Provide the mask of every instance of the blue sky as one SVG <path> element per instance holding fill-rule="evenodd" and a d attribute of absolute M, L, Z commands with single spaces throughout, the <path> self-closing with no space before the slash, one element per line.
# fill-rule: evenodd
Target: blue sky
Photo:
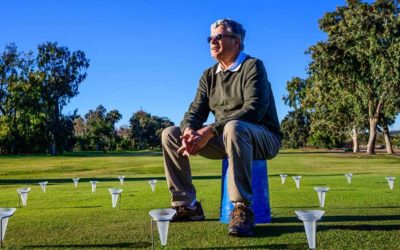
<path fill-rule="evenodd" d="M 127 125 L 132 114 L 140 109 L 155 115 L 168 117 L 178 125 L 193 98 L 202 72 L 216 62 L 210 57 L 209 47 L 206 41 L 211 23 L 218 19 L 227 17 L 239 21 L 247 31 L 245 42 L 245 52 L 264 61 L 275 96 L 279 119 L 282 120 L 289 110 L 282 100 L 282 96 L 286 94 L 285 83 L 294 76 L 305 77 L 309 57 L 303 53 L 312 45 L 327 37 L 318 29 L 318 20 L 325 12 L 334 10 L 337 6 L 344 5 L 345 0 L 318 0 L 256 1 L 164 0 L 74 1 L 55 1 L 43 0 L 42 1 L 3 1 L 1 15 L 2 25 L 0 35 L 0 48 L 3 52 L 6 43 L 15 42 L 20 50 L 36 50 L 38 44 L 48 41 L 54 41 L 73 50 L 83 50 L 91 62 L 86 80 L 80 85 L 79 92 L 64 109 L 64 114 L 78 108 L 78 113 L 82 115 L 102 104 L 108 111 L 118 109 L 124 117 L 117 125 Z M 399 128 L 398 121 L 394 128 Z"/>

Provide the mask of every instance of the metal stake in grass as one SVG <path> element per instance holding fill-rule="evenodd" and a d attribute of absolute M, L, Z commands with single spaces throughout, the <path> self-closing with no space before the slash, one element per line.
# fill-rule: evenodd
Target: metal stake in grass
<path fill-rule="evenodd" d="M 121 185 L 123 185 L 125 176 L 118 176 L 118 178 L 120 182 Z"/>
<path fill-rule="evenodd" d="M 393 190 L 394 186 L 394 183 L 395 177 L 384 177 L 387 179 L 389 186 L 390 190 Z"/>
<path fill-rule="evenodd" d="M 152 179 L 148 181 L 149 185 L 151 186 L 152 192 L 155 192 L 155 187 L 157 180 L 156 179 Z"/>
<path fill-rule="evenodd" d="M 17 189 L 17 193 L 18 193 L 20 198 L 22 202 L 22 206 L 26 206 L 27 205 L 27 201 L 28 193 L 29 193 L 31 189 L 30 187 L 26 187 L 26 188 Z"/>
<path fill-rule="evenodd" d="M 298 218 L 298 219 L 302 220 L 304 225 L 308 243 L 309 248 L 312 249 L 316 249 L 316 230 L 317 226 L 316 222 L 320 219 L 325 212 L 326 211 L 320 210 L 296 210 L 295 212 Z"/>
<path fill-rule="evenodd" d="M 74 185 L 77 189 L 78 185 L 79 178 L 72 178 L 72 180 L 74 181 Z"/>
<path fill-rule="evenodd" d="M 16 208 L 0 208 L 0 244 L 0 248 L 2 248 L 5 235 L 8 223 L 8 219 L 13 215 L 16 210 Z"/>
<path fill-rule="evenodd" d="M 48 181 L 43 181 L 45 182 L 39 182 L 39 184 L 41 187 L 43 193 L 47 192 L 46 191 L 46 187 L 48 183 Z"/>
<path fill-rule="evenodd" d="M 154 249 L 154 232 L 153 225 L 155 221 L 157 224 L 160 240 L 162 246 L 165 246 L 167 243 L 169 224 L 170 221 L 174 215 L 175 215 L 176 211 L 175 209 L 168 208 L 166 209 L 156 209 L 149 212 L 149 214 L 152 218 L 151 223 L 151 234 L 152 246 Z"/>
<path fill-rule="evenodd" d="M 302 177 L 303 176 L 293 176 L 292 178 L 294 179 L 296 186 L 297 189 L 300 189 L 300 181 Z"/>
<path fill-rule="evenodd" d="M 281 183 L 284 184 L 287 176 L 286 174 L 280 174 L 281 179 Z"/>
<path fill-rule="evenodd" d="M 325 201 L 326 192 L 330 191 L 328 187 L 314 187 L 315 191 L 317 191 L 318 195 L 319 203 L 320 203 L 320 207 L 324 207 Z"/>
<path fill-rule="evenodd" d="M 112 201 L 112 207 L 115 208 L 117 206 L 118 198 L 121 197 L 121 194 L 123 190 L 121 189 L 113 188 L 109 188 L 109 191 L 111 195 Z M 120 198 L 119 206 L 120 208 L 121 203 L 121 199 Z"/>
<path fill-rule="evenodd" d="M 99 181 L 90 181 L 91 185 L 91 188 L 93 193 L 96 192 L 96 186 L 98 182 Z"/>
<path fill-rule="evenodd" d="M 347 179 L 348 184 L 351 184 L 352 180 L 352 175 L 354 174 L 350 173 L 346 173 L 345 175 Z"/>

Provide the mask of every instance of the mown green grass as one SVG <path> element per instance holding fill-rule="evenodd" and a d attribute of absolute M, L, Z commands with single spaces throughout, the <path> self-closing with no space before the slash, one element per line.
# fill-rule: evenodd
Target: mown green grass
<path fill-rule="evenodd" d="M 400 249 L 400 187 L 400 157 L 384 155 L 371 156 L 322 152 L 283 151 L 277 158 L 268 162 L 270 198 L 273 219 L 272 223 L 257 226 L 255 236 L 248 238 L 234 238 L 227 236 L 227 225 L 219 223 L 219 211 L 221 162 L 197 157 L 192 158 L 194 181 L 207 218 L 205 222 L 171 224 L 167 249 L 307 249 L 307 243 L 302 223 L 295 217 L 294 209 L 318 209 L 318 199 L 313 187 L 321 184 L 332 188 L 327 194 L 325 208 L 326 214 L 318 224 L 318 249 Z M 116 154 L 78 154 L 54 157 L 42 156 L 0 156 L 0 207 L 18 207 L 17 188 L 28 186 L 33 187 L 29 194 L 27 207 L 18 208 L 14 216 L 10 219 L 4 243 L 4 249 L 114 249 L 151 248 L 149 211 L 156 208 L 169 207 L 169 195 L 163 178 L 164 174 L 162 157 L 159 152 L 128 152 Z M 121 207 L 116 209 L 111 208 L 111 197 L 107 188 L 120 186 L 117 176 L 122 174 L 126 176 L 122 194 Z M 280 183 L 279 173 L 303 176 L 300 190 L 296 190 L 293 179 L 289 176 L 284 185 Z M 390 190 L 384 177 L 389 175 L 397 177 L 394 190 Z M 156 192 L 152 193 L 146 179 L 158 177 Z M 47 192 L 43 194 L 37 182 L 48 179 Z M 99 180 L 96 193 L 91 193 L 90 178 Z M 349 186 L 343 173 L 353 172 L 353 183 Z M 78 188 L 74 188 L 71 178 L 75 176 L 81 177 Z M 161 248 L 157 240 L 156 247 Z"/>

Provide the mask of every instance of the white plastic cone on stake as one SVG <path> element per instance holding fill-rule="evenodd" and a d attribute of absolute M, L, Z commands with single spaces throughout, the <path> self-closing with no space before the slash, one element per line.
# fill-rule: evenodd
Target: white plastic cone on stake
<path fill-rule="evenodd" d="M 113 188 L 109 188 L 109 191 L 111 195 L 112 201 L 112 206 L 114 209 L 117 205 L 118 199 L 121 194 L 123 190 L 121 189 Z"/>
<path fill-rule="evenodd" d="M 324 207 L 325 201 L 326 192 L 330 191 L 328 187 L 314 187 L 315 191 L 317 191 L 318 195 L 319 203 L 320 203 L 320 207 Z"/>
<path fill-rule="evenodd" d="M 28 193 L 29 193 L 31 189 L 32 188 L 29 187 L 25 188 L 17 189 L 17 193 L 18 193 L 20 197 L 22 202 L 22 206 L 26 206 L 27 205 L 27 201 Z"/>
<path fill-rule="evenodd" d="M 2 244 L 4 240 L 9 218 L 10 217 L 13 215 L 16 210 L 16 208 L 0 208 L 0 220 L 1 226 L 0 239 L 0 247 L 2 247 Z"/>
<path fill-rule="evenodd" d="M 394 186 L 394 183 L 395 177 L 384 177 L 387 179 L 389 186 L 390 190 L 393 190 Z"/>
<path fill-rule="evenodd" d="M 39 184 L 41 187 L 43 193 L 47 192 L 46 191 L 46 187 L 48 183 L 48 181 L 43 181 L 45 182 L 39 182 Z"/>
<path fill-rule="evenodd" d="M 121 185 L 123 185 L 125 176 L 118 176 L 118 178 L 120 182 Z"/>
<path fill-rule="evenodd" d="M 302 177 L 303 176 L 293 176 L 292 178 L 294 179 L 296 186 L 297 189 L 300 189 L 300 181 Z"/>
<path fill-rule="evenodd" d="M 281 183 L 284 184 L 287 176 L 286 174 L 280 174 L 281 179 Z"/>
<path fill-rule="evenodd" d="M 316 223 L 322 216 L 325 212 L 326 211 L 320 210 L 296 210 L 295 212 L 298 218 L 298 219 L 302 220 L 304 225 L 308 243 L 310 249 L 316 249 L 316 229 L 317 225 Z"/>
<path fill-rule="evenodd" d="M 157 182 L 157 180 L 155 179 L 151 179 L 153 180 L 149 180 L 148 182 L 151 187 L 153 193 L 154 191 L 155 193 L 155 186 Z"/>
<path fill-rule="evenodd" d="M 74 178 L 72 179 L 74 183 L 74 187 L 77 188 L 78 187 L 78 183 L 80 178 Z"/>
<path fill-rule="evenodd" d="M 93 193 L 96 192 L 96 186 L 98 182 L 99 181 L 90 181 L 91 185 L 91 188 Z"/>
<path fill-rule="evenodd" d="M 347 179 L 348 184 L 351 184 L 352 180 L 352 175 L 354 174 L 350 173 L 346 173 L 345 175 Z"/>
<path fill-rule="evenodd" d="M 167 243 L 169 224 L 169 223 L 173 216 L 175 215 L 176 211 L 175 209 L 168 208 L 166 209 L 156 209 L 149 212 L 149 214 L 152 218 L 152 222 L 151 226 L 152 225 L 154 220 L 157 224 L 160 240 L 162 246 L 165 246 Z M 153 227 L 152 230 L 152 241 L 154 245 Z"/>

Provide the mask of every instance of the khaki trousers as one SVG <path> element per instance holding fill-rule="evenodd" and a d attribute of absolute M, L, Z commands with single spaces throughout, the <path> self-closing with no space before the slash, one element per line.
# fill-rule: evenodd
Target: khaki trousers
<path fill-rule="evenodd" d="M 271 159 L 279 152 L 280 144 L 279 138 L 262 125 L 255 124 L 237 120 L 227 122 L 224 128 L 223 135 L 210 139 L 206 146 L 199 151 L 199 155 L 203 156 L 210 159 L 221 159 L 227 156 L 229 164 L 228 171 L 229 171 L 228 190 L 229 197 L 232 202 L 238 202 L 251 203 L 252 197 L 251 181 L 252 159 Z M 181 145 L 181 132 L 179 127 L 172 126 L 163 130 L 162 137 L 162 145 L 163 151 L 165 172 L 168 188 L 171 193 L 173 206 L 189 205 L 196 197 L 196 190 L 192 182 L 192 178 L 189 160 L 189 158 L 176 152 Z"/>

